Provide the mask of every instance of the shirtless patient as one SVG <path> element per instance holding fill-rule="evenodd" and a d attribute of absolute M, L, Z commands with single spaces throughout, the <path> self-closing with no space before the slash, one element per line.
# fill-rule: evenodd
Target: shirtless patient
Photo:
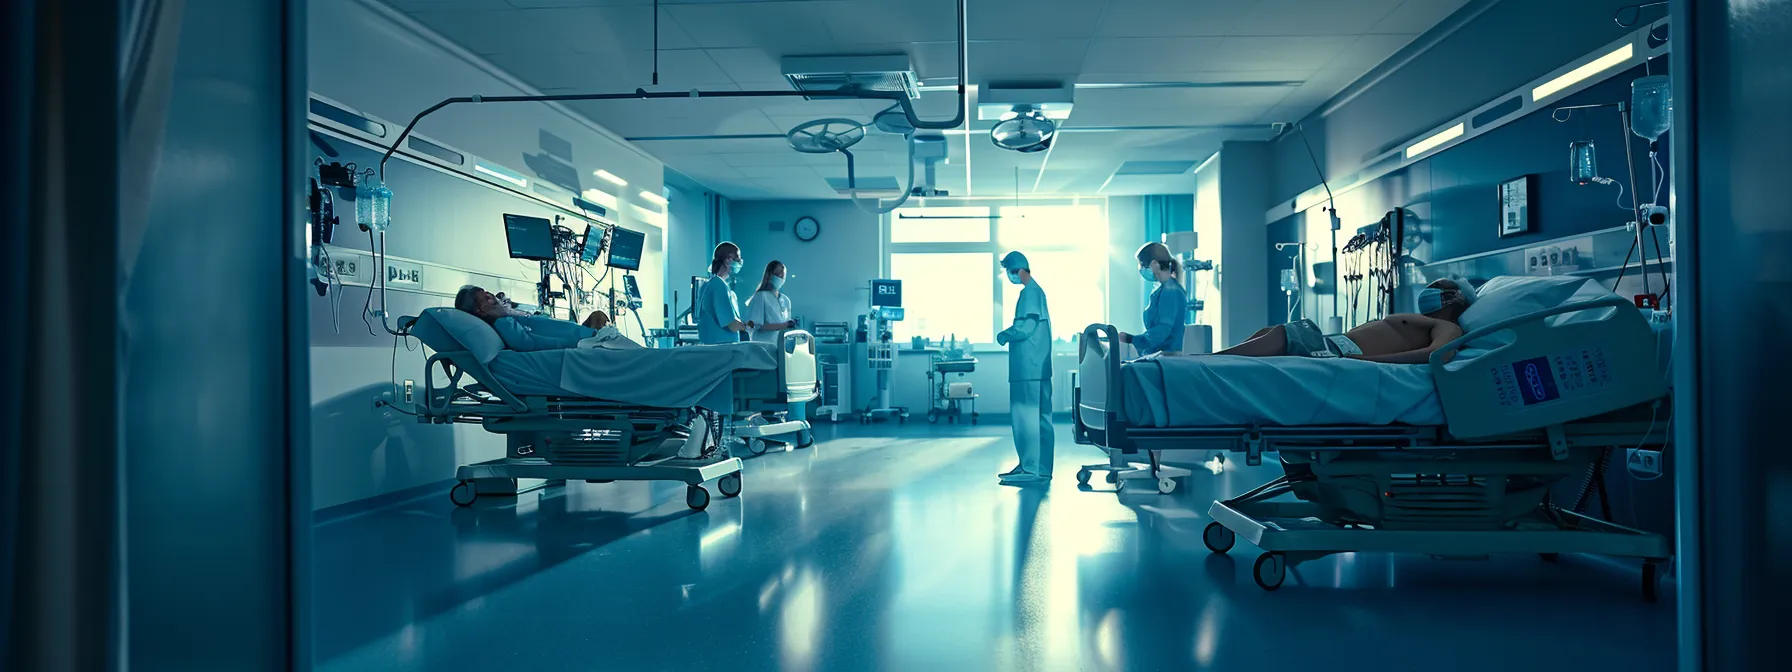
<path fill-rule="evenodd" d="M 1431 353 L 1465 333 L 1456 321 L 1475 299 L 1473 289 L 1448 279 L 1432 282 L 1419 294 L 1418 305 L 1423 314 L 1397 314 L 1356 327 L 1345 334 L 1323 335 L 1310 319 L 1262 329 L 1245 342 L 1215 354 L 1260 357 L 1282 356 L 1339 357 L 1391 364 L 1419 364 L 1428 362 Z"/>

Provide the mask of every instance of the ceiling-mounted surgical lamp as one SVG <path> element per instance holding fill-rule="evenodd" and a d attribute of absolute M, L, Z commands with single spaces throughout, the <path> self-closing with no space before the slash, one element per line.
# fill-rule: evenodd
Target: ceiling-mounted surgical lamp
<path fill-rule="evenodd" d="M 990 131 L 991 142 L 997 147 L 1022 153 L 1034 153 L 1049 149 L 1057 131 L 1056 122 L 1046 115 L 1044 111 L 1028 106 L 1016 106 L 1015 111 L 998 122 Z"/>

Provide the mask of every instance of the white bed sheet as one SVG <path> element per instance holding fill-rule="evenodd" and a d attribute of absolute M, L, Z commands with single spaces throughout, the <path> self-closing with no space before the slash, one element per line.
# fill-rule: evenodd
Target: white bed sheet
<path fill-rule="evenodd" d="M 516 395 L 535 396 L 579 397 L 666 408 L 702 407 L 726 413 L 732 407 L 732 372 L 740 370 L 777 370 L 777 347 L 763 342 L 712 346 L 693 346 L 665 349 L 624 349 L 583 348 L 527 352 L 501 351 L 488 367 L 502 385 Z"/>
<path fill-rule="evenodd" d="M 1127 422 L 1139 427 L 1208 427 L 1250 425 L 1302 426 L 1327 425 L 1443 425 L 1443 410 L 1428 368 L 1423 365 L 1392 365 L 1353 360 L 1294 357 L 1178 356 L 1143 359 L 1123 365 Z"/>

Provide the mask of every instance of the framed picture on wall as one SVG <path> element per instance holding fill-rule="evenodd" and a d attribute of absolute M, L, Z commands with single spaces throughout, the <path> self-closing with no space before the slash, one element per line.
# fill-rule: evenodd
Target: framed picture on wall
<path fill-rule="evenodd" d="M 1502 182 L 1498 186 L 1499 210 L 1499 237 L 1505 237 L 1527 233 L 1532 229 L 1529 215 L 1532 175 L 1525 175 Z"/>

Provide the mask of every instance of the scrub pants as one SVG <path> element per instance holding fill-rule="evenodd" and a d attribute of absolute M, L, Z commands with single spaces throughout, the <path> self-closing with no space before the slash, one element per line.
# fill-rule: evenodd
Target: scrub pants
<path fill-rule="evenodd" d="M 1042 380 L 1010 381 L 1010 412 L 1014 444 L 1022 471 L 1044 477 L 1051 477 L 1053 468 L 1055 434 L 1052 422 L 1051 379 Z"/>

